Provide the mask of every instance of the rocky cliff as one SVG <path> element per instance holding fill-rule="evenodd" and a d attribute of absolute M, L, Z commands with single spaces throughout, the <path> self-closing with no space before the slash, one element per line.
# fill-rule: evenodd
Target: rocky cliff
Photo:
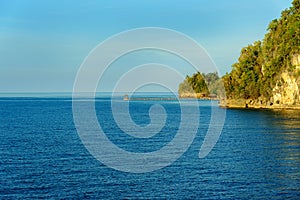
<path fill-rule="evenodd" d="M 263 40 L 255 42 L 242 49 L 237 63 L 233 64 L 231 72 L 226 74 L 223 78 L 224 85 L 226 93 L 226 100 L 224 99 L 220 105 L 228 107 L 265 108 L 300 108 L 300 20 L 300 0 L 293 0 L 291 7 L 281 12 L 281 18 L 272 20 L 267 29 L 268 31 Z"/>
<path fill-rule="evenodd" d="M 293 72 L 287 72 L 287 71 L 282 73 L 279 80 L 277 80 L 276 85 L 272 90 L 273 96 L 271 100 L 276 104 L 282 105 L 285 106 L 292 106 L 299 105 L 300 103 L 300 97 L 299 93 L 300 83 L 299 72 L 300 74 L 300 54 L 299 54 L 292 56 L 292 63 L 295 68 Z"/>
<path fill-rule="evenodd" d="M 277 81 L 275 86 L 272 90 L 271 98 L 260 97 L 256 99 L 252 98 L 246 99 L 241 98 L 241 99 L 225 99 L 220 102 L 220 105 L 224 107 L 237 108 L 270 108 L 268 109 L 274 108 L 274 109 L 278 108 L 280 109 L 285 108 L 296 109 L 300 109 L 300 75 L 299 77 L 300 71 L 300 55 L 294 56 L 292 62 L 295 67 L 295 71 L 291 72 L 286 71 L 282 73 Z"/>

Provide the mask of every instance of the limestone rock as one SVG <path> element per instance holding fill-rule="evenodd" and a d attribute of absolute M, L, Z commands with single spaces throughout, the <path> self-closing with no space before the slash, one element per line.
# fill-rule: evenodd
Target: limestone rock
<path fill-rule="evenodd" d="M 299 89 L 296 78 L 292 75 L 291 75 L 287 72 L 285 72 L 281 74 L 281 80 L 278 80 L 276 84 L 275 88 L 273 88 L 273 100 L 275 104 L 291 105 L 295 105 L 295 104 L 300 102 L 299 99 Z"/>

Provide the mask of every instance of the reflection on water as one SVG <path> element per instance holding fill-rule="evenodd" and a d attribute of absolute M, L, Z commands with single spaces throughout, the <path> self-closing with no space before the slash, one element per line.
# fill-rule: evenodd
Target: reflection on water
<path fill-rule="evenodd" d="M 274 116 L 274 121 L 273 125 L 281 126 L 285 128 L 286 129 L 292 129 L 297 128 L 299 132 L 300 130 L 299 126 L 300 124 L 300 110 L 274 110 L 272 112 Z"/>
<path fill-rule="evenodd" d="M 224 158 L 221 158 L 223 167 L 227 167 L 230 175 L 234 177 L 230 180 L 242 180 L 242 185 L 249 184 L 249 188 L 252 192 L 257 194 L 254 198 L 261 198 L 265 199 L 276 198 L 293 198 L 300 195 L 300 141 L 300 112 L 296 110 L 256 110 L 228 109 L 226 123 L 221 138 L 217 146 L 212 153 L 213 156 L 224 155 Z"/>
<path fill-rule="evenodd" d="M 278 111 L 273 111 L 273 116 L 271 121 L 271 125 L 275 128 L 273 134 L 277 134 L 279 138 L 283 139 L 280 145 L 282 147 L 282 151 L 288 155 L 284 158 L 287 160 L 300 160 L 300 156 L 299 158 L 300 153 L 299 149 L 300 145 L 300 111 L 298 110 L 276 110 Z"/>
<path fill-rule="evenodd" d="M 300 112 L 296 110 L 273 111 L 269 110 L 250 110 L 228 109 L 225 124 L 220 139 L 209 155 L 203 159 L 199 159 L 198 154 L 210 121 L 211 107 L 210 102 L 201 102 L 200 110 L 201 114 L 198 133 L 193 143 L 183 156 L 171 165 L 160 170 L 145 174 L 134 174 L 120 172 L 109 168 L 99 162 L 90 155 L 81 142 L 73 123 L 72 106 L 70 99 L 25 98 L 19 99 L 0 98 L 0 199 L 30 199 L 34 198 L 57 199 L 83 199 L 87 198 L 96 199 L 137 199 L 141 198 L 150 199 L 160 198 L 165 199 L 279 199 L 300 199 Z M 174 137 L 180 120 L 178 105 L 174 102 L 165 102 L 164 105 L 169 114 L 166 125 L 159 134 L 148 140 L 136 139 L 125 135 L 115 124 L 113 117 L 110 113 L 109 99 L 104 98 L 96 100 L 96 107 L 100 111 L 97 119 L 103 118 L 103 127 L 107 132 L 107 136 L 120 147 L 133 152 L 143 152 L 159 149 Z M 132 102 L 131 113 L 133 119 L 139 124 L 149 124 L 148 110 L 149 105 L 158 102 Z M 115 102 L 123 103 L 123 99 Z"/>
<path fill-rule="evenodd" d="M 275 110 L 269 112 L 267 116 L 266 121 L 268 124 L 268 134 L 272 136 L 273 141 L 269 141 L 272 145 L 269 147 L 268 152 L 273 154 L 274 162 L 277 166 L 277 172 L 273 175 L 277 175 L 279 179 L 283 179 L 288 183 L 300 183 L 300 171 L 294 169 L 298 169 L 300 165 L 300 110 Z M 284 190 L 292 190 L 299 191 L 300 187 L 296 184 L 288 185 L 283 185 L 277 189 Z M 294 180 L 294 182 L 291 181 Z"/>

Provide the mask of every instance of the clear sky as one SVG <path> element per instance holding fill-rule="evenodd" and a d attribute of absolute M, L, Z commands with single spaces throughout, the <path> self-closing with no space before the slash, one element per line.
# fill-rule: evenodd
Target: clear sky
<path fill-rule="evenodd" d="M 134 28 L 147 27 L 160 27 L 172 29 L 179 31 L 193 38 L 207 50 L 222 74 L 231 70 L 231 65 L 237 60 L 241 48 L 257 40 L 262 39 L 271 20 L 280 16 L 281 11 L 291 6 L 291 0 L 177 0 L 103 0 L 96 1 L 88 0 L 84 1 L 72 0 L 67 1 L 57 0 L 42 1 L 38 0 L 1 0 L 0 5 L 0 92 L 55 92 L 72 91 L 74 79 L 77 71 L 84 59 L 95 46 L 109 37 L 122 31 Z"/>

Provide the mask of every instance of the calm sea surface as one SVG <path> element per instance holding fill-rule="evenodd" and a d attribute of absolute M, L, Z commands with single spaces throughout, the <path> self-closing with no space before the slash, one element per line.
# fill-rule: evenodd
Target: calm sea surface
<path fill-rule="evenodd" d="M 226 121 L 220 139 L 208 156 L 203 159 L 199 159 L 198 154 L 210 121 L 211 107 L 216 105 L 207 101 L 200 101 L 200 124 L 197 135 L 189 149 L 174 163 L 162 169 L 150 173 L 136 174 L 117 171 L 104 165 L 93 157 L 83 145 L 77 133 L 73 120 L 71 98 L 62 96 L 57 98 L 51 97 L 40 98 L 32 97 L 4 97 L 0 98 L 0 199 L 65 198 L 90 198 L 94 199 L 113 198 L 137 198 L 220 199 L 300 199 L 300 112 L 289 110 L 280 111 L 227 109 L 226 114 Z M 121 148 L 134 152 L 148 152 L 160 149 L 173 138 L 179 126 L 180 118 L 180 107 L 176 101 L 159 101 L 165 107 L 167 118 L 165 126 L 160 133 L 149 139 L 137 139 L 124 134 L 116 124 L 111 114 L 109 98 L 97 98 L 96 103 L 97 115 L 103 129 L 107 134 L 108 138 Z M 139 125 L 144 126 L 150 123 L 148 112 L 151 105 L 159 102 L 149 101 L 131 101 L 130 106 L 130 112 L 133 120 Z M 122 99 L 113 99 L 118 103 L 122 104 Z"/>

